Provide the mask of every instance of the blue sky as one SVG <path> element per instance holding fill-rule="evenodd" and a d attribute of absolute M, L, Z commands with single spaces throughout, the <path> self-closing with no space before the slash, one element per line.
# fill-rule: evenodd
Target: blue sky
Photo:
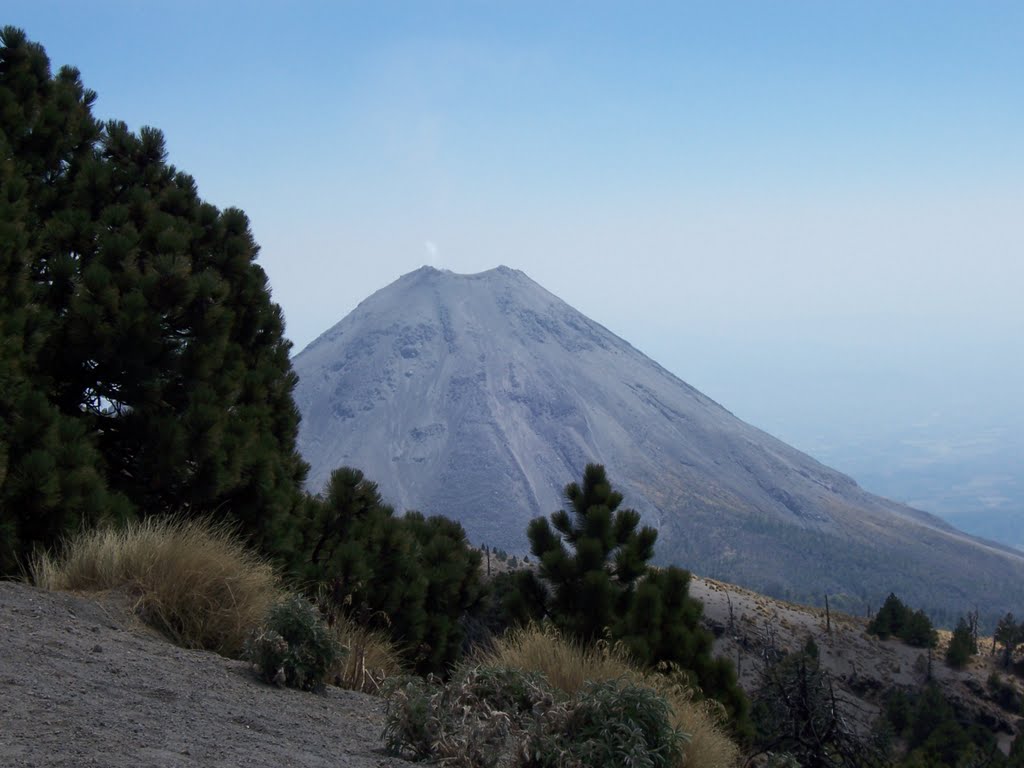
<path fill-rule="evenodd" d="M 518 268 L 747 420 L 826 458 L 854 438 L 897 436 L 923 420 L 947 424 L 951 433 L 1024 423 L 1024 308 L 1024 4 L 1017 2 L 444 2 L 63 2 L 7 0 L 1 22 L 20 26 L 46 47 L 54 65 L 74 64 L 99 96 L 96 114 L 163 129 L 173 163 L 195 176 L 204 198 L 248 212 L 291 337 L 298 350 L 372 292 L 425 262 L 465 273 L 503 264 Z"/>

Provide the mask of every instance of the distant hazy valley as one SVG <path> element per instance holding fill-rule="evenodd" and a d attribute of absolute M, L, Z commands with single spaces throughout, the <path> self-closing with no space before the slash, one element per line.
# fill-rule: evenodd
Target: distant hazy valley
<path fill-rule="evenodd" d="M 978 339 L 960 339 L 940 348 L 940 342 L 929 338 L 902 358 L 891 351 L 899 341 L 867 347 L 847 341 L 806 346 L 788 345 L 784 339 L 712 339 L 685 332 L 674 342 L 647 351 L 743 419 L 854 478 L 866 490 L 932 513 L 970 533 L 1018 548 L 1024 547 L 1024 476 L 1020 470 L 1024 447 L 1024 410 L 1005 393 L 1024 389 L 1024 366 L 1001 350 Z M 998 369 L 999 388 L 992 385 L 992 368 Z"/>
<path fill-rule="evenodd" d="M 871 491 L 932 512 L 967 532 L 1024 550 L 1024 487 L 1020 467 L 1024 449 L 1024 437 L 1020 430 L 1005 426 L 949 437 L 949 430 L 936 424 L 921 424 L 907 429 L 902 435 L 879 436 L 830 445 L 824 444 L 811 451 L 824 462 L 842 468 L 857 478 L 860 484 Z"/>

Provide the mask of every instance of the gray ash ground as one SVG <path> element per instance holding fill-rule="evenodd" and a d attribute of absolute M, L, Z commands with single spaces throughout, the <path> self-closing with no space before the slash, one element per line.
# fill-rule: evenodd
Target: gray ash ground
<path fill-rule="evenodd" d="M 85 766 L 185 768 L 191 766 L 397 768 L 411 764 L 388 755 L 382 750 L 383 701 L 372 696 L 330 688 L 322 694 L 283 690 L 257 681 L 246 664 L 211 653 L 180 649 L 135 619 L 125 595 L 84 596 L 45 592 L 23 584 L 0 582 L 0 766 L 23 768 L 39 766 Z"/>

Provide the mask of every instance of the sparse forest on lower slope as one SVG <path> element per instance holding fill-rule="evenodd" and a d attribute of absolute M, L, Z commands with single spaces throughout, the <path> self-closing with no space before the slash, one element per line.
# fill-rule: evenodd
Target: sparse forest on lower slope
<path fill-rule="evenodd" d="M 734 660 L 741 684 L 752 697 L 757 737 L 755 749 L 804 754 L 802 765 L 813 764 L 810 747 L 826 749 L 830 739 L 809 738 L 802 745 L 787 739 L 807 727 L 819 735 L 832 732 L 840 742 L 836 747 L 849 753 L 852 743 L 870 764 L 904 766 L 1020 765 L 1024 741 L 1024 659 L 1015 651 L 1013 664 L 1006 666 L 1006 646 L 997 638 L 972 635 L 977 626 L 973 612 L 965 612 L 964 627 L 977 648 L 961 665 L 948 660 L 957 633 L 931 630 L 927 617 L 892 596 L 870 620 L 836 611 L 788 603 L 710 579 L 694 578 L 690 591 L 703 603 L 706 626 L 715 634 L 715 652 Z M 915 627 L 924 618 L 924 631 L 902 632 L 903 626 Z M 862 763 L 836 760 L 837 765 L 858 765 Z"/>

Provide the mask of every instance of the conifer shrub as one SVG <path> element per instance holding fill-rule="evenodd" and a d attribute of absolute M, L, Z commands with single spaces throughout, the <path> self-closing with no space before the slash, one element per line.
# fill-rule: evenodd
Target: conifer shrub
<path fill-rule="evenodd" d="M 122 589 L 135 601 L 134 608 L 143 620 L 183 647 L 207 649 L 236 658 L 242 653 L 246 640 L 282 593 L 279 578 L 272 566 L 242 542 L 230 525 L 203 520 L 173 517 L 151 518 L 119 528 L 106 527 L 84 531 L 64 541 L 58 554 L 38 553 L 30 565 L 30 580 L 37 586 L 50 590 L 91 592 Z"/>
<path fill-rule="evenodd" d="M 527 626 L 532 622 L 538 622 L 544 619 L 543 605 L 545 597 L 544 586 L 529 571 L 520 569 L 515 571 L 504 571 L 496 574 L 486 582 L 479 615 L 482 625 L 494 636 L 500 636 L 512 628 Z"/>
<path fill-rule="evenodd" d="M 570 482 L 563 491 L 568 505 L 547 517 L 534 518 L 526 532 L 538 564 L 538 571 L 526 571 L 518 582 L 524 602 L 533 601 L 532 611 L 549 619 L 562 631 L 587 644 L 606 637 L 623 644 L 638 663 L 651 670 L 660 664 L 670 664 L 691 677 L 694 690 L 720 703 L 729 714 L 735 734 L 741 738 L 750 738 L 749 703 L 738 683 L 730 660 L 713 657 L 713 636 L 700 624 L 704 606 L 689 594 L 690 573 L 677 567 L 658 569 L 649 567 L 658 533 L 653 527 L 642 526 L 638 511 L 621 507 L 623 496 L 613 489 L 602 465 L 587 464 L 581 483 Z"/>
<path fill-rule="evenodd" d="M 972 656 L 977 653 L 977 646 L 966 620 L 962 616 L 951 636 L 949 644 L 946 651 L 945 658 L 948 665 L 956 669 L 961 669 L 966 666 Z"/>
<path fill-rule="evenodd" d="M 1012 613 L 1008 613 L 998 621 L 994 633 L 994 640 L 1002 646 L 1001 661 L 1004 668 L 1009 670 L 1014 667 L 1013 661 L 1015 652 L 1018 646 L 1024 643 L 1024 624 L 1017 622 Z"/>
<path fill-rule="evenodd" d="M 948 698 L 933 681 L 918 691 L 897 691 L 890 694 L 885 711 L 893 732 L 901 740 L 901 752 L 905 753 L 894 763 L 901 768 L 932 768 L 936 766 L 986 766 L 1019 765 L 1012 760 L 1005 762 L 997 741 L 998 735 L 992 728 L 988 717 L 970 711 L 955 699 Z"/>
<path fill-rule="evenodd" d="M 895 594 L 890 593 L 882 607 L 868 625 L 867 630 L 869 634 L 873 634 L 884 640 L 892 636 L 899 638 L 909 645 L 922 648 L 934 648 L 939 638 L 928 616 L 921 610 L 916 611 L 905 605 Z"/>
<path fill-rule="evenodd" d="M 446 673 L 463 652 L 463 617 L 476 611 L 483 595 L 479 552 L 470 547 L 461 524 L 439 516 L 426 517 L 414 511 L 397 518 L 392 508 L 383 503 L 376 485 L 355 468 L 342 467 L 333 472 L 323 495 L 307 499 L 301 531 L 303 558 L 293 568 L 309 584 L 316 585 L 324 611 L 349 617 L 364 627 L 387 631 L 407 662 L 418 674 Z"/>
<path fill-rule="evenodd" d="M 1024 714 L 1024 699 L 1013 684 L 1003 679 L 998 672 L 992 671 L 987 680 L 987 689 L 993 701 L 1006 711 L 1013 714 Z"/>
<path fill-rule="evenodd" d="M 272 607 L 263 626 L 254 634 L 246 648 L 246 654 L 258 675 L 265 681 L 303 690 L 319 690 L 323 688 L 333 667 L 346 651 L 339 644 L 314 607 L 301 597 L 292 595 Z"/>
<path fill-rule="evenodd" d="M 456 521 L 437 515 L 427 517 L 416 511 L 409 511 L 402 518 L 403 527 L 413 538 L 417 560 L 426 584 L 423 608 L 425 614 L 424 633 L 412 660 L 417 673 L 445 673 L 462 657 L 465 635 L 464 619 L 478 613 L 483 595 L 480 552 L 470 546 L 462 525 Z"/>

